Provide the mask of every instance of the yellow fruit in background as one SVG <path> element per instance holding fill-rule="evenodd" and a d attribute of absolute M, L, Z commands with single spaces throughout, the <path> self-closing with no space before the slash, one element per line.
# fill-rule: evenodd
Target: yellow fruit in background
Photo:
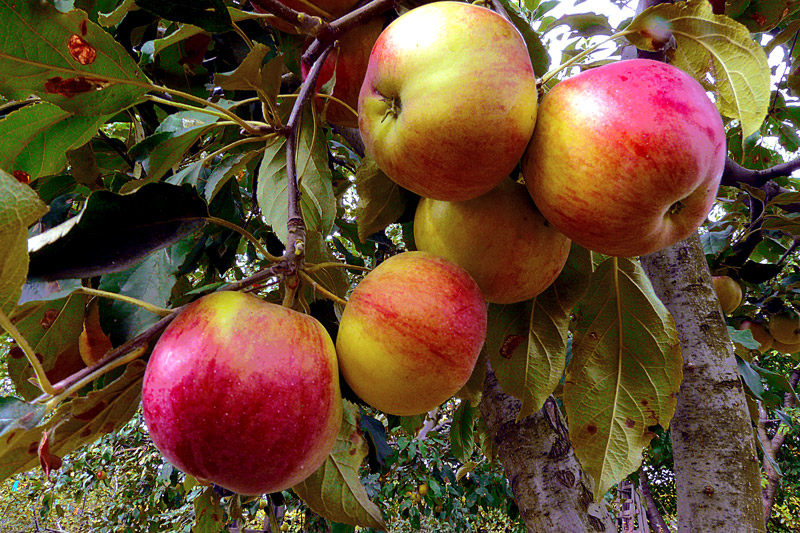
<path fill-rule="evenodd" d="M 771 336 L 776 340 L 784 344 L 793 344 L 800 343 L 800 316 L 796 313 L 780 313 L 771 316 L 768 325 Z"/>
<path fill-rule="evenodd" d="M 744 320 L 739 327 L 740 330 L 750 330 L 754 340 L 760 343 L 758 350 L 763 353 L 767 351 L 772 347 L 774 340 L 763 324 L 747 320 Z"/>
<path fill-rule="evenodd" d="M 429 490 L 429 486 L 424 483 L 419 486 L 418 491 L 419 495 L 423 497 L 427 494 Z"/>
<path fill-rule="evenodd" d="M 723 274 L 722 276 L 713 276 L 712 280 L 714 288 L 719 300 L 724 314 L 728 315 L 741 305 L 743 296 L 741 286 L 732 278 Z"/>
<path fill-rule="evenodd" d="M 772 349 L 785 354 L 792 354 L 800 352 L 800 343 L 788 344 L 782 343 L 776 340 L 772 343 Z"/>

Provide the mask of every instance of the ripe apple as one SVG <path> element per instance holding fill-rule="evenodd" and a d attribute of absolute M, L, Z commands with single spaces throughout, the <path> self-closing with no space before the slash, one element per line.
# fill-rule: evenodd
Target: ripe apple
<path fill-rule="evenodd" d="M 382 30 L 385 20 L 381 16 L 349 30 L 338 42 L 338 46 L 331 51 L 323 65 L 316 86 L 316 91 L 321 92 L 323 86 L 331 80 L 335 72 L 336 76 L 331 95 L 349 105 L 353 110 L 357 110 L 359 93 L 365 76 L 371 50 Z M 358 117 L 349 109 L 336 102 L 320 97 L 316 97 L 316 108 L 321 111 L 327 101 L 326 118 L 329 123 L 354 128 L 358 128 Z M 301 61 L 301 71 L 304 81 L 310 67 Z"/>
<path fill-rule="evenodd" d="M 790 345 L 800 343 L 800 315 L 792 312 L 787 314 L 786 312 L 773 315 L 770 317 L 768 325 L 770 333 L 775 340 L 781 343 Z"/>
<path fill-rule="evenodd" d="M 145 421 L 155 445 L 170 462 L 188 474 L 208 480 L 238 493 L 252 495 L 284 490 L 303 480 L 319 467 L 331 451 L 341 423 L 342 409 L 335 348 L 325 328 L 311 317 L 242 293 L 219 291 L 191 303 L 167 328 L 154 348 L 145 373 L 142 398 Z"/>
<path fill-rule="evenodd" d="M 474 198 L 491 190 L 510 174 L 520 159 L 536 122 L 537 96 L 536 82 L 526 45 L 518 31 L 501 16 L 485 8 L 466 3 L 443 1 L 424 5 L 408 12 L 390 24 L 375 43 L 359 98 L 359 124 L 366 151 L 393 181 L 419 195 L 440 200 L 459 201 Z"/>
<path fill-rule="evenodd" d="M 586 71 L 559 83 L 544 96 L 539 109 L 536 129 L 523 158 L 523 174 L 532 197 L 544 216 L 576 243 L 602 254 L 629 257 L 651 253 L 669 246 L 689 236 L 704 220 L 713 204 L 723 170 L 726 154 L 725 131 L 719 114 L 700 84 L 683 71 L 663 63 L 640 58 L 608 64 Z"/>
<path fill-rule="evenodd" d="M 772 348 L 774 340 L 765 326 L 761 323 L 748 320 L 744 320 L 739 327 L 740 330 L 750 330 L 753 339 L 760 343 L 758 350 L 763 353 Z"/>
<path fill-rule="evenodd" d="M 743 295 L 741 287 L 734 279 L 728 276 L 723 275 L 721 276 L 713 276 L 712 280 L 714 288 L 719 300 L 724 314 L 728 315 L 741 305 Z"/>
<path fill-rule="evenodd" d="M 454 395 L 469 379 L 485 339 L 487 324 L 487 312 L 480 290 L 474 280 L 459 266 L 445 259 L 423 252 L 407 252 L 389 258 L 364 277 L 353 291 L 342 315 L 336 345 L 340 368 L 345 379 L 356 394 L 373 407 L 390 414 L 413 415 L 427 412 Z"/>
<path fill-rule="evenodd" d="M 414 222 L 414 235 L 417 248 L 448 259 L 462 266 L 477 282 L 486 301 L 503 304 L 527 300 L 539 294 L 552 283 L 562 270 L 570 252 L 570 240 L 547 222 L 534 205 L 524 186 L 507 178 L 498 187 L 479 197 L 461 202 L 452 202 L 422 198 L 418 205 Z"/>

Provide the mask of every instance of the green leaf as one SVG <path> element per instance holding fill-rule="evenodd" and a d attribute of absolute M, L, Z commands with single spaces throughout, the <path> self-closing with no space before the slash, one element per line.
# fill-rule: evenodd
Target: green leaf
<path fill-rule="evenodd" d="M 609 24 L 607 17 L 591 13 L 584 13 L 582 14 L 571 14 L 562 16 L 554 22 L 548 27 L 548 31 L 562 25 L 566 25 L 576 34 L 586 38 L 598 35 L 609 35 L 613 34 L 613 30 Z"/>
<path fill-rule="evenodd" d="M 52 104 L 44 102 L 26 106 L 9 114 L 0 121 L 0 136 L 5 140 L 0 146 L 0 167 L 9 171 L 22 171 L 30 175 L 32 180 L 62 171 L 67 165 L 67 152 L 88 142 L 110 116 L 76 116 Z"/>
<path fill-rule="evenodd" d="M 350 283 L 344 268 L 327 268 L 310 273 L 310 277 L 323 288 L 344 299 L 350 288 Z M 339 259 L 335 256 L 328 246 L 323 236 L 317 232 L 308 232 L 306 236 L 306 254 L 305 258 L 307 262 L 316 264 L 333 262 L 340 263 Z M 315 286 L 307 287 L 309 293 L 307 296 L 307 301 L 312 301 L 321 297 L 315 290 Z"/>
<path fill-rule="evenodd" d="M 135 0 L 123 0 L 123 2 L 116 7 L 112 12 L 106 13 L 102 13 L 98 15 L 98 23 L 105 27 L 117 26 L 122 21 L 129 11 L 136 9 Z"/>
<path fill-rule="evenodd" d="M 358 427 L 359 409 L 353 404 L 344 400 L 344 408 L 342 425 L 332 452 L 320 468 L 305 480 L 291 489 L 315 512 L 329 520 L 346 524 L 385 530 L 386 526 L 379 508 L 369 500 L 367 493 L 360 480 L 358 472 L 361 465 L 368 452 L 367 443 Z"/>
<path fill-rule="evenodd" d="M 276 106 L 276 99 L 280 85 L 280 80 L 283 64 L 282 56 L 274 57 L 264 65 L 264 59 L 273 51 L 267 46 L 261 43 L 255 43 L 253 48 L 234 71 L 227 73 L 218 73 L 213 76 L 215 84 L 226 90 L 264 91 L 271 99 L 272 103 Z"/>
<path fill-rule="evenodd" d="M 740 330 L 731 326 L 727 326 L 728 332 L 732 342 L 740 345 L 749 350 L 755 350 L 760 347 L 761 343 L 753 338 L 752 333 L 749 329 Z"/>
<path fill-rule="evenodd" d="M 800 29 L 800 19 L 796 19 L 791 21 L 790 21 L 788 25 L 776 35 L 772 39 L 764 48 L 766 54 L 768 55 L 778 46 L 788 42 L 793 39 Z M 796 6 L 800 7 L 800 2 L 796 2 Z"/>
<path fill-rule="evenodd" d="M 127 269 L 155 250 L 168 246 L 201 227 L 208 215 L 207 206 L 191 187 L 159 183 L 145 185 L 133 194 L 121 195 L 106 191 L 96 191 L 90 195 L 80 215 L 29 240 L 28 247 L 31 253 L 30 277 L 48 280 L 89 277 Z"/>
<path fill-rule="evenodd" d="M 107 32 L 87 18 L 87 14 L 79 9 L 60 14 L 49 2 L 23 2 L 15 0 L 0 0 L 0 34 L 6 37 L 0 41 L 0 72 L 5 73 L 0 79 L 0 93 L 8 99 L 24 100 L 33 94 L 79 116 L 96 116 L 114 113 L 131 106 L 147 92 L 147 88 L 131 83 L 146 84 L 148 80 L 125 49 Z"/>
<path fill-rule="evenodd" d="M 181 267 L 186 257 L 194 246 L 194 239 L 188 238 L 168 248 L 154 252 L 143 261 L 128 270 L 103 276 L 100 282 L 99 289 L 130 296 L 157 306 L 166 307 L 169 301 Z M 114 345 L 118 345 L 132 338 L 154 324 L 160 317 L 146 310 L 128 303 L 116 300 L 103 299 L 100 303 L 102 328 L 110 337 Z"/>
<path fill-rule="evenodd" d="M 77 344 L 79 336 L 83 328 L 85 300 L 85 296 L 76 294 L 64 299 L 46 302 L 32 313 L 18 321 L 17 328 L 30 345 L 39 358 L 50 380 L 54 382 L 67 377 L 85 366 L 80 356 Z M 34 375 L 26 358 L 21 356 L 8 358 L 8 368 L 9 376 L 14 383 L 17 394 L 28 400 L 32 400 L 40 395 L 41 391 L 28 380 Z"/>
<path fill-rule="evenodd" d="M 475 429 L 475 417 L 477 408 L 467 401 L 461 401 L 453 416 L 450 432 L 451 453 L 459 462 L 466 463 L 472 455 L 475 444 L 474 427 Z"/>
<path fill-rule="evenodd" d="M 780 1 L 772 0 L 751 0 L 744 11 L 737 14 L 729 13 L 726 7 L 726 13 L 747 27 L 750 32 L 755 33 L 766 32 L 774 28 L 789 18 L 800 9 L 800 1 L 794 0 L 784 0 Z"/>
<path fill-rule="evenodd" d="M 170 0 L 166 2 L 162 0 L 137 0 L 137 5 L 141 8 L 168 20 L 190 24 L 200 27 L 211 33 L 223 33 L 231 29 L 232 23 L 231 17 L 222 0 Z"/>
<path fill-rule="evenodd" d="M 194 501 L 195 522 L 191 529 L 192 533 L 219 533 L 228 529 L 224 524 L 224 513 L 220 504 L 220 498 L 215 492 L 212 486 L 208 486 Z"/>
<path fill-rule="evenodd" d="M 706 0 L 692 0 L 673 4 L 662 4 L 649 8 L 636 17 L 625 31 L 627 39 L 638 48 L 651 51 L 660 49 L 673 36 L 677 47 L 666 50 L 672 64 L 684 70 L 715 94 L 717 107 L 722 115 L 739 120 L 745 137 L 757 131 L 767 114 L 770 95 L 770 70 L 765 52 L 759 44 L 753 41 L 747 28 L 724 15 L 714 15 L 711 4 Z"/>
<path fill-rule="evenodd" d="M 47 208 L 34 191 L 0 169 L 0 248 L 3 252 L 0 256 L 0 312 L 10 315 L 17 305 L 27 274 L 29 263 L 27 248 L 27 227 L 47 212 Z"/>
<path fill-rule="evenodd" d="M 642 453 L 654 435 L 648 428 L 657 425 L 667 428 L 676 406 L 676 397 L 682 377 L 682 357 L 673 318 L 656 296 L 638 261 L 612 257 L 600 264 L 594 274 L 587 294 L 576 308 L 577 321 L 573 341 L 573 357 L 567 369 L 563 400 L 570 425 L 570 438 L 579 461 L 596 482 L 595 496 L 599 499 L 615 483 L 637 469 L 642 461 Z"/>
<path fill-rule="evenodd" d="M 373 159 L 365 157 L 356 172 L 355 184 L 358 197 L 358 201 L 355 212 L 359 239 L 364 244 L 368 237 L 374 233 L 382 230 L 395 221 L 402 215 L 412 194 L 395 183 L 381 170 Z"/>
<path fill-rule="evenodd" d="M 144 361 L 138 360 L 128 364 L 123 374 L 103 389 L 90 392 L 85 396 L 68 401 L 60 405 L 50 417 L 41 425 L 27 430 L 23 428 L 9 430 L 0 441 L 0 480 L 5 479 L 14 474 L 35 468 L 39 463 L 37 448 L 44 431 L 50 431 L 56 424 L 59 428 L 51 434 L 50 445 L 50 453 L 61 457 L 95 440 L 101 436 L 119 429 L 131 418 L 138 408 L 141 394 L 141 383 L 146 365 Z"/>
<path fill-rule="evenodd" d="M 533 30 L 529 22 L 519 13 L 517 4 L 513 3 L 508 0 L 500 0 L 508 15 L 511 22 L 521 34 L 527 46 L 534 72 L 537 77 L 543 76 L 549 69 L 551 61 L 550 55 L 544 46 L 537 32 Z"/>
<path fill-rule="evenodd" d="M 323 131 L 320 124 L 316 123 L 310 111 L 304 115 L 298 137 L 297 147 L 296 168 L 301 196 L 300 209 L 308 231 L 316 231 L 327 236 L 332 228 L 336 213 L 336 199 L 333 193 L 327 148 Z M 257 199 L 264 216 L 279 239 L 285 243 L 287 236 L 288 206 L 288 194 L 286 162 L 286 139 L 275 142 L 266 148 L 258 173 Z"/>

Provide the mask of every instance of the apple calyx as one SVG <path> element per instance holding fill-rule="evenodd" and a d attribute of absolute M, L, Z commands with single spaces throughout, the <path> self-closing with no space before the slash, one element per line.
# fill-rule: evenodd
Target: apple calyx
<path fill-rule="evenodd" d="M 681 199 L 673 204 L 672 205 L 669 210 L 669 214 L 672 215 L 678 215 L 686 206 L 686 205 Z"/>
<path fill-rule="evenodd" d="M 387 108 L 381 120 L 382 124 L 387 118 L 396 119 L 399 115 L 402 109 L 399 98 L 395 97 L 387 97 L 382 95 L 382 102 L 386 104 Z"/>

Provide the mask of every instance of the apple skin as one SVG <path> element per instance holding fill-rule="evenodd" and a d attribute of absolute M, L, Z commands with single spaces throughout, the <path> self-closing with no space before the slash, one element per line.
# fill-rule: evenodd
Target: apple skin
<path fill-rule="evenodd" d="M 532 198 L 546 218 L 576 243 L 604 255 L 630 257 L 656 252 L 686 238 L 702 224 L 713 204 L 725 163 L 726 141 L 722 119 L 700 84 L 681 70 L 663 63 L 643 58 L 612 63 L 586 71 L 559 83 L 544 96 L 539 108 L 536 129 L 523 158 L 523 173 Z"/>
<path fill-rule="evenodd" d="M 205 296 L 189 305 L 166 329 L 153 350 L 144 378 L 142 401 L 145 420 L 154 444 L 172 464 L 194 477 L 208 480 L 238 493 L 252 495 L 284 490 L 305 479 L 321 465 L 332 449 L 341 424 L 342 408 L 335 348 L 327 332 L 314 318 L 242 293 L 220 292 Z"/>
<path fill-rule="evenodd" d="M 336 78 L 331 95 L 343 101 L 355 110 L 358 110 L 358 98 L 366 72 L 372 47 L 383 30 L 385 19 L 378 16 L 348 31 L 338 42 L 338 47 L 334 48 L 324 62 L 316 85 L 316 91 L 321 92 L 323 86 L 331 80 L 335 70 Z M 350 110 L 338 103 L 318 96 L 315 101 L 316 109 L 321 112 L 328 101 L 325 117 L 329 123 L 345 127 L 358 128 L 358 117 Z M 306 79 L 310 67 L 301 61 L 302 80 Z"/>
<path fill-rule="evenodd" d="M 794 313 L 778 313 L 770 317 L 768 325 L 770 333 L 775 340 L 783 344 L 791 345 L 800 343 L 800 316 Z"/>
<path fill-rule="evenodd" d="M 407 252 L 389 258 L 364 277 L 352 292 L 341 318 L 336 344 L 342 375 L 356 394 L 368 404 L 386 413 L 404 416 L 426 413 L 454 395 L 469 379 L 485 339 L 487 324 L 487 311 L 479 288 L 473 279 L 459 266 L 445 259 L 423 252 Z"/>
<path fill-rule="evenodd" d="M 800 343 L 789 344 L 785 344 L 778 341 L 774 341 L 772 345 L 772 349 L 784 354 L 794 354 L 800 352 Z"/>
<path fill-rule="evenodd" d="M 728 315 L 741 305 L 743 295 L 741 287 L 734 279 L 728 276 L 712 276 L 713 286 L 721 305 L 724 314 Z"/>
<path fill-rule="evenodd" d="M 772 348 L 774 340 L 767 329 L 763 324 L 755 322 L 749 320 L 745 320 L 740 324 L 739 329 L 742 330 L 750 330 L 754 340 L 760 343 L 758 350 L 759 352 L 764 353 Z"/>
<path fill-rule="evenodd" d="M 359 99 L 359 125 L 366 151 L 392 180 L 420 196 L 449 201 L 467 200 L 486 193 L 508 177 L 519 161 L 531 136 L 536 121 L 537 99 L 536 83 L 527 48 L 519 32 L 501 16 L 485 8 L 466 3 L 443 1 L 424 5 L 408 12 L 390 24 L 375 43 Z"/>
<path fill-rule="evenodd" d="M 417 248 L 448 259 L 463 267 L 477 282 L 487 302 L 505 304 L 527 300 L 539 294 L 553 282 L 562 270 L 569 254 L 571 241 L 547 222 L 534 205 L 524 185 L 507 178 L 498 187 L 479 197 L 461 202 L 450 202 L 425 198 L 420 200 L 415 214 L 414 235 Z"/>

